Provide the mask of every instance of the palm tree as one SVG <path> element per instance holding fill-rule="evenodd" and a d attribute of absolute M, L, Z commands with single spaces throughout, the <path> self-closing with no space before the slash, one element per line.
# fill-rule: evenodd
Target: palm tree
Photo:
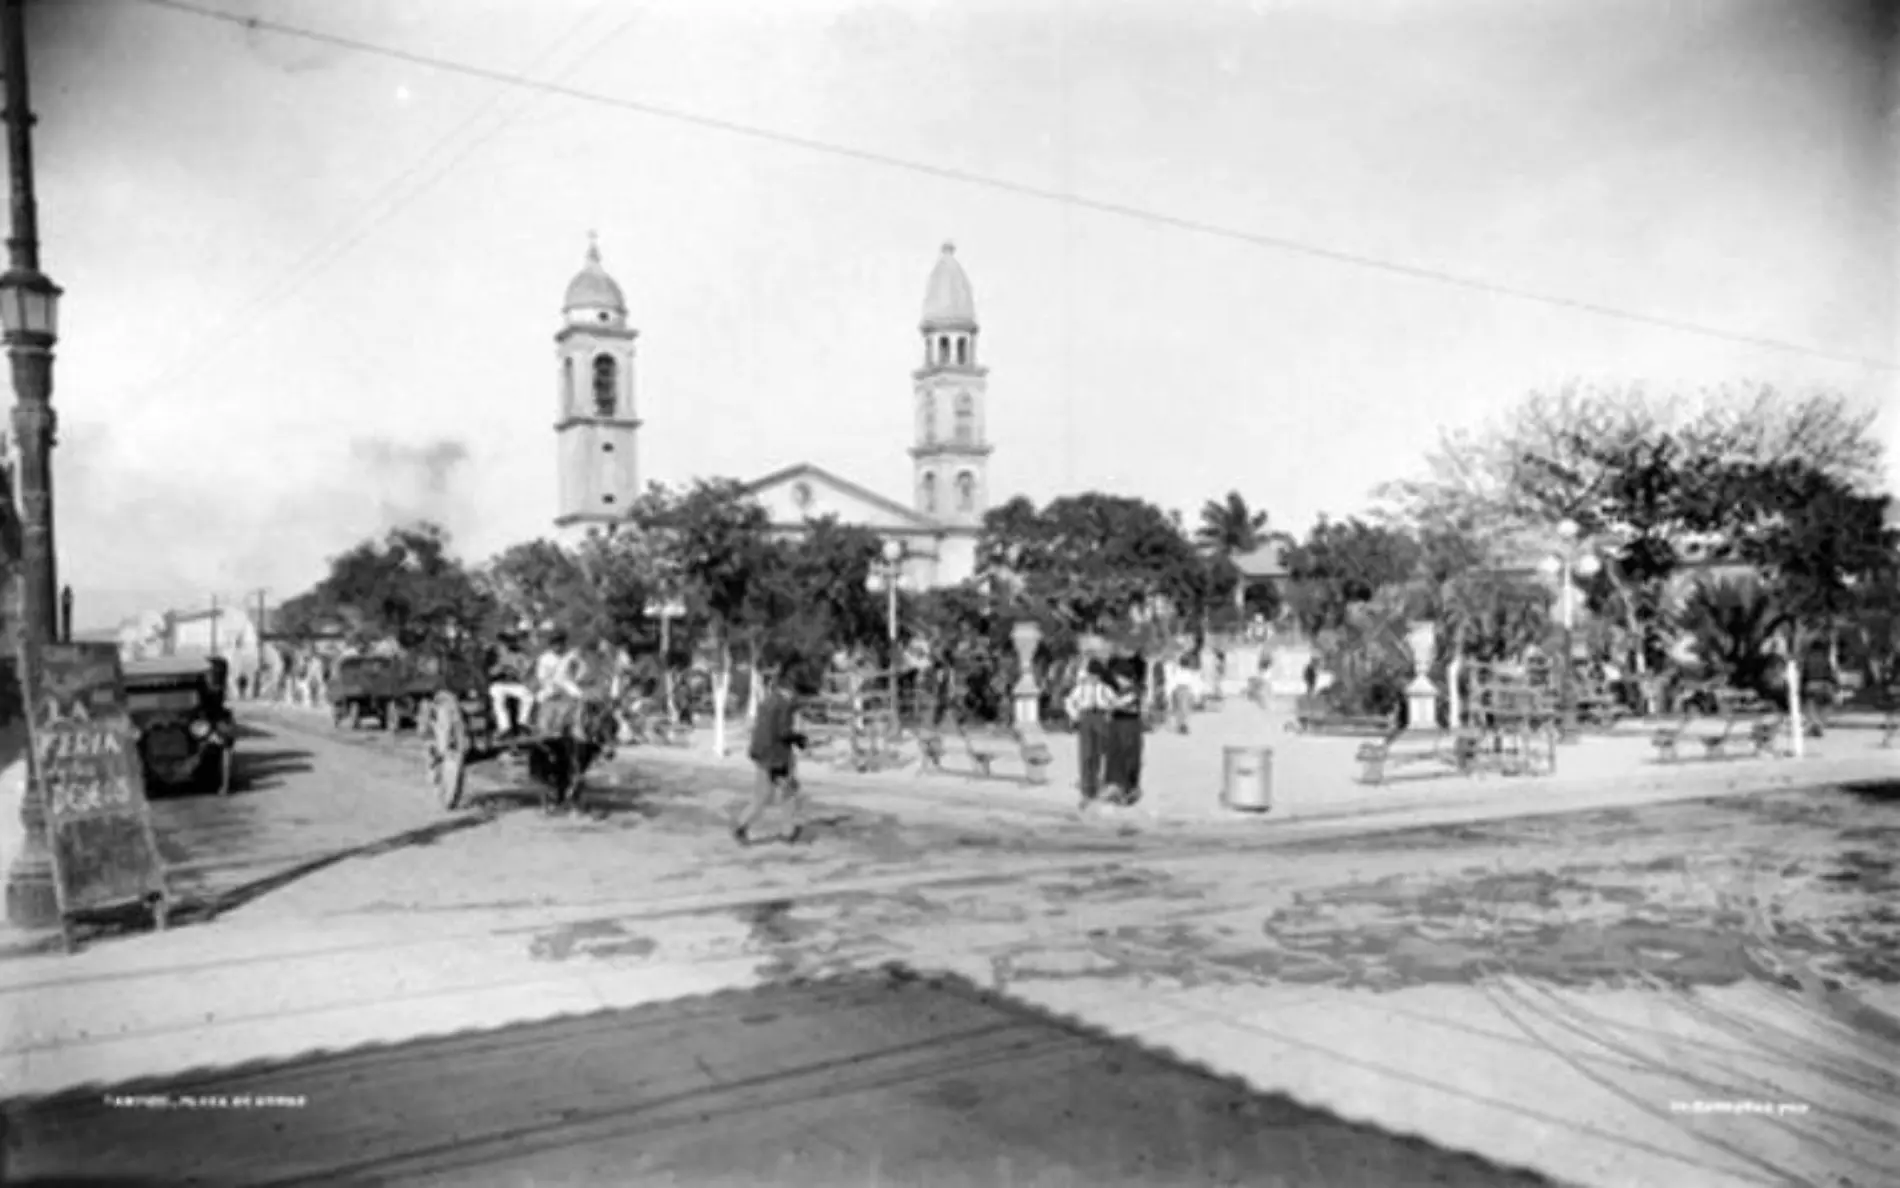
<path fill-rule="evenodd" d="M 1265 511 L 1253 511 L 1239 491 L 1230 491 L 1223 500 L 1208 500 L 1200 510 L 1200 523 L 1195 533 L 1196 543 L 1231 566 L 1236 558 L 1258 549 L 1264 540 L 1269 517 Z M 1236 579 L 1233 602 L 1237 616 L 1244 617 L 1245 603 L 1245 581 Z"/>

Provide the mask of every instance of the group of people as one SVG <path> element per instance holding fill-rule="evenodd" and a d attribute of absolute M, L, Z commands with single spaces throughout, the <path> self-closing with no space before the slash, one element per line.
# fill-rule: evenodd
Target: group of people
<path fill-rule="evenodd" d="M 1147 674 L 1147 663 L 1133 647 L 1112 645 L 1107 641 L 1093 636 L 1081 641 L 1082 666 L 1064 705 L 1069 719 L 1075 724 L 1078 744 L 1080 806 L 1085 812 L 1098 804 L 1131 805 L 1140 800 Z"/>
<path fill-rule="evenodd" d="M 576 704 L 586 699 L 588 683 L 606 674 L 610 687 L 604 691 L 609 698 L 617 698 L 623 667 L 604 655 L 598 659 L 607 663 L 592 666 L 563 630 L 549 632 L 539 652 L 530 663 L 519 637 L 506 637 L 491 649 L 488 661 L 488 686 L 498 734 L 506 736 L 538 727 L 549 705 L 561 703 Z"/>

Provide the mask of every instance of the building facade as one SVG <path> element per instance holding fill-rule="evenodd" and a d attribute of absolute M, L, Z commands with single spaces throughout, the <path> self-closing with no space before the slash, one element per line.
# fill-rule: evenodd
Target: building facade
<path fill-rule="evenodd" d="M 914 588 L 954 584 L 974 575 L 981 522 L 990 505 L 987 370 L 978 360 L 979 331 L 972 288 L 951 244 L 945 244 L 928 278 L 920 323 L 922 360 L 910 377 L 914 432 L 909 450 L 913 480 L 909 500 L 889 498 L 810 462 L 785 466 L 746 485 L 744 491 L 766 509 L 776 533 L 796 537 L 813 520 L 829 517 L 870 530 L 903 546 L 903 581 Z M 571 542 L 591 531 L 610 530 L 623 521 L 640 490 L 636 454 L 639 427 L 635 399 L 636 331 L 627 324 L 627 308 L 621 289 L 603 268 L 597 245 L 590 242 L 585 264 L 567 288 L 561 331 L 556 334 L 558 503 L 554 522 L 560 539 Z"/>
<path fill-rule="evenodd" d="M 923 351 L 921 363 L 910 375 L 913 419 L 912 490 L 908 501 L 889 498 L 808 462 L 785 467 L 749 484 L 745 490 L 765 507 L 777 532 L 795 536 L 810 521 L 833 515 L 841 522 L 865 527 L 904 547 L 903 580 L 914 589 L 955 584 L 975 574 L 977 541 L 990 500 L 988 464 L 992 451 L 987 432 L 987 369 L 978 362 L 979 329 L 971 285 L 950 243 L 945 243 L 928 279 L 919 327 Z"/>

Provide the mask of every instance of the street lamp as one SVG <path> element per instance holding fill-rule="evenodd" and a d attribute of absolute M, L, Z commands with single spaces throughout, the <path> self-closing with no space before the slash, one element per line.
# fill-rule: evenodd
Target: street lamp
<path fill-rule="evenodd" d="M 40 271 L 31 144 L 31 125 L 22 0 L 6 0 L 0 11 L 0 40 L 4 41 L 5 110 L 11 183 L 9 267 L 0 277 L 0 326 L 10 360 L 16 399 L 12 417 L 17 460 L 16 484 L 21 532 L 20 579 L 21 659 L 26 660 L 40 644 L 58 639 L 50 458 L 56 423 L 51 402 L 53 347 L 56 342 L 59 287 Z M 7 873 L 7 918 L 18 927 L 42 927 L 58 923 L 58 914 L 38 783 L 29 778 L 20 811 L 24 834 L 19 852 Z"/>
<path fill-rule="evenodd" d="M 874 592 L 881 589 L 887 597 L 887 622 L 890 711 L 894 727 L 898 717 L 898 662 L 899 620 L 898 593 L 903 577 L 904 564 L 909 554 L 903 542 L 888 538 L 883 544 L 880 557 L 874 564 L 866 586 Z"/>
<path fill-rule="evenodd" d="M 683 602 L 677 598 L 664 597 L 648 601 L 644 608 L 645 615 L 659 619 L 660 629 L 659 665 L 662 681 L 662 698 L 666 721 L 670 725 L 678 721 L 671 665 L 671 655 L 670 620 L 684 616 L 685 609 Z"/>
<path fill-rule="evenodd" d="M 1559 542 L 1558 550 L 1543 560 L 1541 567 L 1545 574 L 1558 579 L 1562 635 L 1559 680 L 1560 738 L 1566 741 L 1575 739 L 1577 726 L 1573 666 L 1573 635 L 1575 627 L 1575 596 L 1573 575 L 1587 579 L 1595 575 L 1601 567 L 1600 560 L 1581 538 L 1579 524 L 1566 518 L 1557 527 Z"/>

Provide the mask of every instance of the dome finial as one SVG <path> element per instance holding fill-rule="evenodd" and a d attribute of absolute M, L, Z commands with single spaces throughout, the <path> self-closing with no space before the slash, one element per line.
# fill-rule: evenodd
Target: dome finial
<path fill-rule="evenodd" d="M 588 234 L 588 246 L 586 259 L 589 264 L 598 266 L 601 262 L 598 244 L 598 236 L 595 230 L 589 229 Z"/>
<path fill-rule="evenodd" d="M 945 240 L 942 246 L 942 253 L 945 255 L 955 255 L 955 245 L 953 241 Z"/>

